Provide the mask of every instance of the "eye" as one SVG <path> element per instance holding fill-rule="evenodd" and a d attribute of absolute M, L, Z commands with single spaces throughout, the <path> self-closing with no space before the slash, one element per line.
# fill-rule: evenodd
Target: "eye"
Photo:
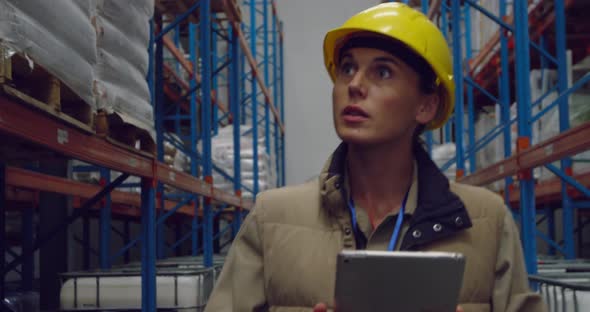
<path fill-rule="evenodd" d="M 380 66 L 378 66 L 376 70 L 377 70 L 378 77 L 381 79 L 388 79 L 392 77 L 393 76 L 393 72 L 392 71 L 389 67 L 382 65 Z"/>
<path fill-rule="evenodd" d="M 347 61 L 345 62 L 344 62 L 340 65 L 339 70 L 340 74 L 347 76 L 351 76 L 354 75 L 355 69 L 354 63 Z"/>

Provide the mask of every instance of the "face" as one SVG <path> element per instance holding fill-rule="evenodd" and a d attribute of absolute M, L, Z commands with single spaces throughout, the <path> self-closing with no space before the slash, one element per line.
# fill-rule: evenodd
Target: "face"
<path fill-rule="evenodd" d="M 426 95 L 421 93 L 419 87 L 419 76 L 413 69 L 399 59 L 386 52 L 380 50 L 367 48 L 353 48 L 343 54 L 338 66 L 333 91 L 333 107 L 334 121 L 337 134 L 344 142 L 362 145 L 373 145 L 389 143 L 406 138 L 410 140 L 418 124 L 426 124 L 435 117 L 438 99 L 435 95 Z"/>

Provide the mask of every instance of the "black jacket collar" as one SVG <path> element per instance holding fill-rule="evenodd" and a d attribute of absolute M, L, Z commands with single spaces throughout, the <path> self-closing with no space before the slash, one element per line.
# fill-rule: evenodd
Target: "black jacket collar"
<path fill-rule="evenodd" d="M 458 196 L 451 191 L 449 181 L 436 165 L 421 145 L 417 143 L 414 148 L 414 153 L 418 169 L 418 190 L 417 207 L 410 220 L 410 226 L 402 242 L 401 249 L 410 249 L 444 238 L 471 227 L 472 223 L 464 204 Z M 334 188 L 344 192 L 344 188 L 340 187 L 344 182 L 345 162 L 347 150 L 347 145 L 342 142 L 335 151 L 325 173 L 322 186 L 324 193 L 332 193 L 325 188 L 332 181 L 335 186 Z M 342 198 L 346 198 L 346 194 L 341 194 Z M 345 200 L 339 200 L 339 203 L 345 203 Z"/>

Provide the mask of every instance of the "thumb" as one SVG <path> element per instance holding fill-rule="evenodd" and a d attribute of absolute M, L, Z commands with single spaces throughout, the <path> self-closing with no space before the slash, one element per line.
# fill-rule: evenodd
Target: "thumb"
<path fill-rule="evenodd" d="M 464 312 L 463 308 L 461 306 L 457 306 L 456 312 Z"/>

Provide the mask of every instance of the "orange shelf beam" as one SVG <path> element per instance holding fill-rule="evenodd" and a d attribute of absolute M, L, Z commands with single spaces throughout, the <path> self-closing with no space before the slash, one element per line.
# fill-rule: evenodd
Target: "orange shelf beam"
<path fill-rule="evenodd" d="M 555 202 L 560 202 L 562 198 L 561 192 L 562 190 L 562 181 L 558 178 L 554 178 L 549 180 L 541 182 L 535 185 L 535 201 L 537 205 Z M 520 202 L 520 195 L 519 188 L 515 187 L 510 193 L 508 200 L 512 206 L 517 207 Z M 582 174 L 572 176 L 575 180 L 586 187 L 590 186 L 590 171 Z M 570 187 L 570 196 L 574 199 L 578 199 L 583 197 L 583 195 L 572 187 Z M 504 191 L 499 193 L 503 195 Z"/>
<path fill-rule="evenodd" d="M 73 196 L 73 207 L 78 208 L 83 204 L 82 200 L 91 198 L 99 192 L 103 188 L 100 186 L 71 180 L 63 178 L 39 173 L 28 170 L 12 167 L 6 167 L 6 184 L 11 187 L 6 189 L 7 200 L 16 201 L 36 201 L 36 191 L 40 191 L 49 192 Z M 111 194 L 111 199 L 113 206 L 113 211 L 129 216 L 140 216 L 140 211 L 141 201 L 140 194 L 136 193 L 114 190 Z M 194 207 L 190 205 L 185 205 L 177 210 L 177 212 L 185 215 L 194 216 Z M 166 200 L 164 209 L 168 211 L 173 209 L 178 203 Z M 160 205 L 158 200 L 155 205 Z M 126 211 L 130 213 L 123 213 Z"/>
<path fill-rule="evenodd" d="M 573 128 L 545 141 L 538 144 L 522 152 L 488 167 L 480 170 L 459 180 L 459 182 L 469 184 L 483 186 L 506 177 L 515 175 L 520 171 L 533 168 L 556 161 L 568 156 L 572 156 L 590 149 L 590 121 L 577 127 Z"/>
<path fill-rule="evenodd" d="M 151 158 L 114 145 L 103 138 L 93 135 L 82 133 L 75 128 L 41 113 L 27 108 L 15 102 L 4 96 L 0 96 L 0 132 L 15 136 L 79 160 L 130 174 L 136 176 L 148 178 L 155 178 L 164 183 L 188 192 L 210 197 L 215 200 L 233 205 L 240 204 L 240 208 L 249 209 L 253 206 L 251 201 L 245 201 L 233 194 L 213 189 L 212 185 L 185 173 L 176 170 Z M 39 182 L 37 189 L 49 187 Z"/>

